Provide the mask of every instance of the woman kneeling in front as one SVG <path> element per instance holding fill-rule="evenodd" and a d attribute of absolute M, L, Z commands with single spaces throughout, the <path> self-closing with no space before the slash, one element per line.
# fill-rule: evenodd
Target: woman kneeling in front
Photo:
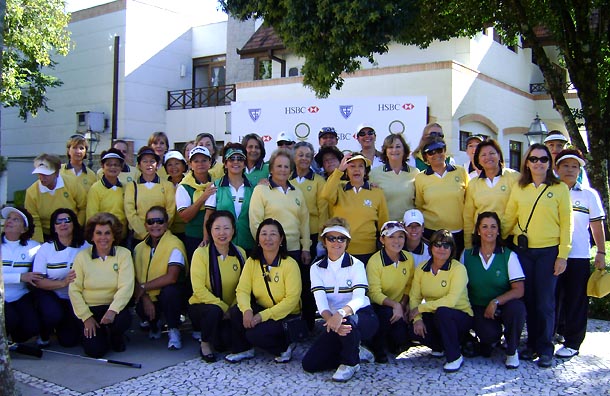
<path fill-rule="evenodd" d="M 361 341 L 370 340 L 378 329 L 379 324 L 366 293 L 368 286 L 364 264 L 359 260 L 345 252 L 351 238 L 348 225 L 345 219 L 335 217 L 325 222 L 321 237 L 323 244 L 327 251 L 326 257 L 312 265 L 310 271 L 312 289 L 319 313 L 324 318 L 326 331 L 316 340 L 303 359 L 302 364 L 304 371 L 313 372 L 336 369 L 332 379 L 339 382 L 349 381 L 360 368 L 360 359 L 373 362 L 373 354 L 360 346 Z"/>

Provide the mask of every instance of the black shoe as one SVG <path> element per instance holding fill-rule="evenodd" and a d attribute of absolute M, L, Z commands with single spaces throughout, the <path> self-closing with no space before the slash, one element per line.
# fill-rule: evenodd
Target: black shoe
<path fill-rule="evenodd" d="M 541 368 L 548 368 L 552 366 L 553 361 L 553 357 L 549 355 L 541 355 L 538 360 L 537 363 L 537 365 Z"/>
<path fill-rule="evenodd" d="M 488 358 L 490 357 L 492 352 L 493 348 L 491 344 L 484 343 L 480 343 L 479 346 L 479 352 L 480 356 Z"/>
<path fill-rule="evenodd" d="M 519 351 L 519 358 L 520 360 L 531 361 L 535 359 L 538 355 L 533 350 L 529 348 L 526 348 L 521 351 Z"/>
<path fill-rule="evenodd" d="M 388 358 L 387 355 L 384 350 L 379 350 L 381 351 L 374 351 L 374 356 L 376 364 L 377 363 L 386 363 L 388 362 Z"/>

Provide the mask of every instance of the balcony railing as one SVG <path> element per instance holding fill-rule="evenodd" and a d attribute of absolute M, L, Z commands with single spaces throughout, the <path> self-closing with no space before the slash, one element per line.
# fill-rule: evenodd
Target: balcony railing
<path fill-rule="evenodd" d="M 530 93 L 533 94 L 546 94 L 548 93 L 548 89 L 546 83 L 533 83 L 535 84 L 530 84 Z M 564 88 L 563 92 L 574 91 L 575 89 L 574 85 L 570 82 L 566 82 Z"/>
<path fill-rule="evenodd" d="M 236 100 L 236 89 L 234 84 L 221 86 L 190 89 L 172 91 L 168 91 L 167 106 L 168 110 L 177 109 L 186 109 L 218 106 L 227 105 Z"/>

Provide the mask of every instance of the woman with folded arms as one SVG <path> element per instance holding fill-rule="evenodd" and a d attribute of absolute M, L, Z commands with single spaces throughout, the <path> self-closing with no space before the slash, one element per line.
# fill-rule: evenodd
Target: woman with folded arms
<path fill-rule="evenodd" d="M 410 337 L 431 348 L 435 357 L 445 356 L 446 362 L 442 369 L 446 372 L 455 372 L 459 370 L 463 363 L 460 347 L 462 339 L 466 337 L 473 324 L 473 312 L 469 302 L 467 288 L 468 278 L 465 266 L 455 259 L 456 246 L 452 234 L 447 230 L 441 229 L 432 234 L 430 241 L 430 248 L 431 259 L 418 267 L 415 271 L 409 297 L 409 303 L 410 307 L 409 318 L 414 323 L 409 328 Z"/>
<path fill-rule="evenodd" d="M 69 297 L 76 316 L 82 321 L 83 346 L 85 354 L 94 358 L 100 358 L 111 349 L 117 352 L 126 350 L 124 334 L 130 327 L 131 315 L 126 307 L 134 291 L 135 278 L 133 261 L 129 250 L 117 245 L 123 227 L 115 215 L 102 212 L 88 220 L 85 229 L 85 238 L 92 246 L 79 252 L 74 260 L 75 279 L 69 286 Z"/>
<path fill-rule="evenodd" d="M 79 223 L 76 215 L 72 210 L 61 208 L 52 213 L 51 220 L 53 226 L 51 233 L 51 241 L 43 244 L 36 255 L 34 262 L 34 271 L 43 274 L 44 278 L 35 283 L 38 289 L 38 306 L 41 322 L 41 330 L 38 344 L 42 346 L 48 346 L 51 333 L 56 332 L 58 341 L 61 346 L 70 347 L 77 345 L 80 339 L 81 331 L 80 322 L 74 313 L 68 294 L 68 286 L 75 278 L 75 273 L 72 268 L 75 256 L 82 250 L 91 246 L 84 239 L 83 230 Z"/>
<path fill-rule="evenodd" d="M 520 338 L 525 322 L 525 306 L 521 298 L 524 293 L 524 274 L 516 254 L 507 248 L 503 247 L 500 235 L 500 220 L 496 212 L 483 212 L 478 215 L 475 228 L 476 232 L 473 242 L 474 248 L 465 250 L 462 260 L 467 270 L 469 280 L 468 285 L 469 299 L 474 312 L 474 330 L 480 342 L 480 354 L 485 357 L 490 357 L 492 350 L 493 344 L 498 343 L 503 333 L 506 341 L 506 356 L 505 367 L 512 370 L 519 366 L 519 356 L 517 350 Z"/>
<path fill-rule="evenodd" d="M 210 243 L 204 247 L 200 247 L 195 251 L 191 265 L 191 280 L 193 287 L 193 294 L 189 301 L 189 311 L 191 319 L 201 330 L 200 354 L 203 360 L 209 363 L 216 362 L 215 351 L 222 351 L 231 349 L 231 333 L 230 310 L 236 303 L 236 290 L 240 275 L 245 263 L 246 255 L 244 250 L 231 242 L 235 231 L 235 219 L 230 212 L 223 210 L 213 211 L 206 222 L 206 227 L 211 238 Z"/>
<path fill-rule="evenodd" d="M 549 150 L 544 144 L 533 144 L 527 151 L 523 162 L 519 184 L 511 191 L 502 222 L 502 234 L 504 238 L 510 234 L 515 235 L 514 242 L 518 248 L 517 253 L 525 275 L 525 289 L 524 300 L 527 312 L 527 327 L 528 333 L 527 348 L 518 353 L 523 360 L 531 360 L 538 356 L 537 365 L 542 368 L 552 367 L 554 348 L 552 340 L 555 322 L 555 293 L 558 276 L 566 270 L 567 258 L 572 246 L 573 216 L 569 188 L 554 175 L 552 167 L 552 158 Z"/>
<path fill-rule="evenodd" d="M 236 291 L 237 304 L 230 309 L 232 336 L 232 353 L 224 358 L 232 364 L 255 356 L 254 346 L 263 349 L 275 356 L 274 361 L 278 363 L 285 363 L 291 360 L 293 351 L 296 345 L 288 340 L 283 324 L 284 319 L 297 318 L 300 314 L 301 280 L 298 265 L 288 254 L 286 236 L 283 227 L 277 220 L 269 218 L 261 222 L 256 233 L 256 245 L 251 256 L 246 262 L 238 283 Z"/>

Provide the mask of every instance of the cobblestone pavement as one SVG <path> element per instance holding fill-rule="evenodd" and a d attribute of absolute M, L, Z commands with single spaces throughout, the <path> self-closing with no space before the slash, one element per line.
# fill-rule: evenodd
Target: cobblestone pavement
<path fill-rule="evenodd" d="M 610 395 L 610 322 L 590 320 L 586 339 L 580 350 L 580 355 L 568 360 L 555 359 L 551 369 L 539 369 L 534 362 L 522 362 L 517 370 L 504 369 L 504 354 L 497 349 L 489 359 L 479 357 L 467 359 L 459 373 L 447 374 L 442 371 L 444 360 L 429 356 L 430 349 L 423 347 L 414 348 L 386 364 L 361 364 L 361 369 L 352 380 L 344 384 L 331 382 L 332 372 L 312 374 L 303 372 L 300 362 L 309 343 L 305 343 L 296 349 L 291 362 L 284 364 L 274 363 L 271 356 L 259 350 L 253 359 L 234 364 L 222 361 L 212 364 L 208 364 L 199 359 L 188 360 L 164 369 L 134 378 L 89 393 L 80 393 L 37 378 L 20 371 L 15 371 L 16 379 L 28 390 L 37 390 L 30 394 L 69 395 L 243 395 L 337 395 L 359 394 L 376 395 L 403 395 L 408 394 L 435 395 Z"/>

